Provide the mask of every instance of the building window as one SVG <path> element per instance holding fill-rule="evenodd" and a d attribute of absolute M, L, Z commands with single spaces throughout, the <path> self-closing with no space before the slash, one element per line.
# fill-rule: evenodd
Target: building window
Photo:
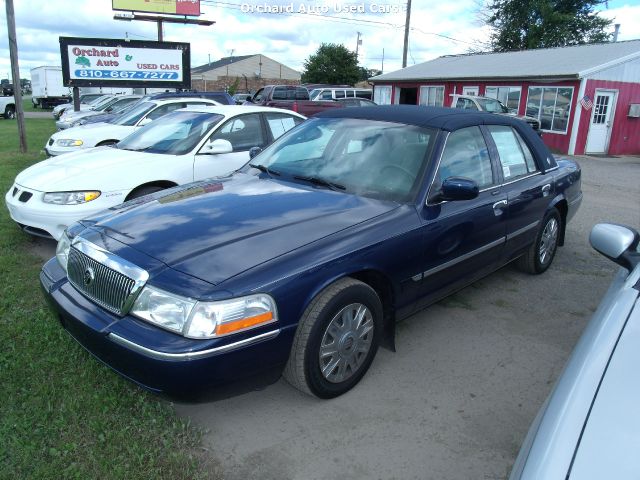
<path fill-rule="evenodd" d="M 539 119 L 541 124 L 541 129 L 546 131 L 567 133 L 568 123 L 570 112 L 570 108 L 573 92 L 573 87 L 529 87 L 528 92 L 526 114 Z"/>
<path fill-rule="evenodd" d="M 517 113 L 519 108 L 521 93 L 521 87 L 509 86 L 487 86 L 485 90 L 485 96 L 499 100 L 502 103 L 513 113 Z"/>
<path fill-rule="evenodd" d="M 420 93 L 419 104 L 426 106 L 437 106 L 442 107 L 444 104 L 444 86 L 421 86 L 420 89 Z"/>
<path fill-rule="evenodd" d="M 374 89 L 374 102 L 380 105 L 387 105 L 391 104 L 391 92 L 392 86 L 378 86 L 376 85 Z"/>

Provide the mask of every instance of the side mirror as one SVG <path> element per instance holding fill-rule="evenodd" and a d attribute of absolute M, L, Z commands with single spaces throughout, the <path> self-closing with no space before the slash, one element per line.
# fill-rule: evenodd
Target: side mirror
<path fill-rule="evenodd" d="M 154 120 L 148 117 L 143 118 L 138 124 L 138 126 L 144 126 L 152 122 Z"/>
<path fill-rule="evenodd" d="M 597 224 L 592 228 L 589 239 L 590 243 L 594 249 L 606 257 L 630 271 L 640 262 L 640 253 L 636 250 L 640 241 L 640 234 L 633 228 L 621 225 L 601 223 L 603 224 Z"/>
<path fill-rule="evenodd" d="M 468 200 L 476 198 L 479 193 L 479 188 L 477 183 L 473 180 L 462 177 L 449 177 L 444 180 L 441 187 L 439 195 L 437 199 L 441 201 L 453 201 Z"/>
<path fill-rule="evenodd" d="M 199 153 L 204 154 L 224 154 L 233 152 L 233 148 L 232 144 L 227 140 L 221 139 L 217 139 L 205 144 Z"/>
<path fill-rule="evenodd" d="M 261 153 L 262 149 L 263 148 L 259 147 L 255 146 L 257 147 L 252 147 L 249 151 L 249 155 L 250 159 L 252 159 L 260 153 Z"/>

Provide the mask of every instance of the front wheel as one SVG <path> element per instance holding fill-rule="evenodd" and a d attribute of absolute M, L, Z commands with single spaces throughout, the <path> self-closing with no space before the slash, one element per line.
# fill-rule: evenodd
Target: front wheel
<path fill-rule="evenodd" d="M 351 278 L 343 278 L 323 290 L 311 303 L 302 316 L 295 336 L 290 357 L 284 372 L 284 377 L 291 385 L 308 394 L 323 398 L 333 398 L 346 392 L 358 383 L 370 366 L 377 351 L 382 324 L 382 305 L 376 292 L 366 284 Z"/>
<path fill-rule="evenodd" d="M 522 270 L 528 273 L 535 274 L 540 274 L 547 270 L 551 264 L 555 256 L 559 242 L 561 227 L 561 217 L 557 209 L 552 208 L 544 217 L 535 241 L 523 256 L 518 259 L 517 266 Z"/>

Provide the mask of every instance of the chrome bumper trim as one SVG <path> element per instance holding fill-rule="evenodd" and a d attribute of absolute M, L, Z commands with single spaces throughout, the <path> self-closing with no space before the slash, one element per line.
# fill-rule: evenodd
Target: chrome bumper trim
<path fill-rule="evenodd" d="M 168 353 L 150 349 L 130 341 L 114 333 L 109 333 L 108 338 L 120 345 L 149 357 L 161 360 L 178 361 L 188 361 L 213 356 L 231 351 L 263 341 L 270 340 L 278 336 L 281 330 L 278 329 L 229 344 L 206 350 L 192 352 L 176 353 Z"/>

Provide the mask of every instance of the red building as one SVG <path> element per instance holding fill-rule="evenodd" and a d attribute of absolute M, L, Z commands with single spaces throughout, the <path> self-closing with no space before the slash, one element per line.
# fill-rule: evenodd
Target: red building
<path fill-rule="evenodd" d="M 515 112 L 536 117 L 540 120 L 545 143 L 556 152 L 572 154 L 604 154 L 615 155 L 640 154 L 640 40 L 512 52 L 473 54 L 446 56 L 369 79 L 374 85 L 374 100 L 380 104 L 412 104 L 450 107 L 452 94 L 457 93 L 477 95 L 497 98 Z"/>

